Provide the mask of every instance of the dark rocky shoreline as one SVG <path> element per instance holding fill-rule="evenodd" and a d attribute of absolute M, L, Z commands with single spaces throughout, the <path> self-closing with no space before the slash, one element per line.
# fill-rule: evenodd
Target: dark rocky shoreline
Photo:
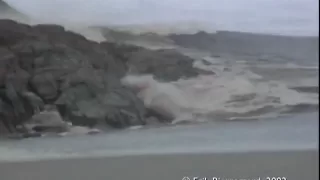
<path fill-rule="evenodd" d="M 119 80 L 129 72 L 137 74 L 153 74 L 157 80 L 172 81 L 182 78 L 193 77 L 206 72 L 193 68 L 194 59 L 180 53 L 178 49 L 167 49 L 153 50 L 134 45 L 129 45 L 126 41 L 154 41 L 163 42 L 160 36 L 152 34 L 130 35 L 126 36 L 124 32 L 118 34 L 120 38 L 112 34 L 103 34 L 108 41 L 97 42 L 89 40 L 84 36 L 68 30 L 61 26 L 52 24 L 27 25 L 3 18 L 0 22 L 0 102 L 1 132 L 17 133 L 16 127 L 28 121 L 35 114 L 40 112 L 45 105 L 55 105 L 63 120 L 70 122 L 75 126 L 121 128 L 132 126 L 147 125 L 155 122 L 162 123 L 162 118 L 146 109 L 143 104 L 136 96 L 134 92 L 122 86 Z M 317 59 L 318 53 L 313 50 L 318 46 L 317 38 L 281 37 L 245 33 L 223 32 L 212 34 L 204 32 L 189 35 L 183 34 L 170 34 L 164 40 L 170 39 L 175 45 L 188 48 L 205 50 L 214 54 L 229 52 L 234 55 L 238 54 L 248 56 L 249 51 L 255 58 L 264 51 L 279 57 L 287 59 L 298 58 Z M 282 43 L 291 45 L 284 48 L 274 48 L 275 44 Z M 257 46 L 253 49 L 252 44 L 262 44 L 261 47 Z M 236 53 L 232 50 L 235 46 L 241 46 L 241 48 L 236 48 Z M 243 45 L 235 44 L 246 41 Z M 296 49 L 293 54 L 291 49 Z M 114 38 L 110 40 L 110 36 Z"/>
<path fill-rule="evenodd" d="M 133 92 L 120 84 L 120 80 L 130 68 L 131 73 L 141 74 L 152 73 L 158 79 L 165 81 L 170 81 L 185 77 L 197 76 L 201 71 L 191 67 L 194 60 L 173 50 L 149 50 L 138 46 L 118 44 L 109 42 L 103 42 L 99 43 L 91 41 L 80 35 L 66 30 L 62 26 L 45 24 L 32 26 L 16 22 L 12 20 L 0 20 L 0 110 L 1 124 L 7 131 L 12 133 L 17 131 L 16 127 L 26 122 L 36 113 L 42 110 L 45 105 L 55 105 L 65 121 L 71 122 L 75 125 L 93 127 L 104 124 L 113 128 L 122 128 L 131 126 L 148 124 L 147 111 L 142 103 Z"/>
<path fill-rule="evenodd" d="M 214 56 L 233 55 L 239 58 L 272 59 L 305 61 L 303 62 L 318 60 L 319 56 L 318 48 L 319 44 L 319 37 L 290 37 L 236 32 L 220 31 L 216 33 L 208 33 L 203 31 L 193 34 L 177 34 L 161 35 L 154 33 L 148 33 L 134 34 L 130 32 L 114 30 L 107 27 L 89 27 L 100 32 L 106 41 L 99 42 L 93 41 L 62 26 L 53 24 L 28 25 L 7 19 L 2 19 L 1 13 L 15 14 L 21 17 L 28 18 L 0 0 L 0 134 L 10 134 L 25 131 L 24 125 L 31 122 L 34 116 L 42 112 L 46 106 L 54 106 L 61 116 L 62 121 L 71 123 L 75 126 L 94 128 L 112 128 L 119 129 L 128 127 L 167 122 L 159 115 L 144 107 L 143 103 L 138 99 L 133 91 L 121 85 L 120 81 L 128 72 L 136 74 L 153 74 L 156 79 L 163 81 L 173 81 L 182 78 L 194 77 L 207 72 L 193 68 L 194 59 L 183 54 L 183 48 L 204 51 Z M 37 129 L 58 128 L 42 122 L 37 122 Z M 169 48 L 157 50 L 141 47 L 140 44 L 148 46 L 158 45 Z"/>

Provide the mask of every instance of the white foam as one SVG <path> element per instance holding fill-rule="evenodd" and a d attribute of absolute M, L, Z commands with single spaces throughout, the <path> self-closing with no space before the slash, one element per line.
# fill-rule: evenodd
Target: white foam
<path fill-rule="evenodd" d="M 188 108 L 190 104 L 187 100 L 186 96 L 183 91 L 177 88 L 174 84 L 170 83 L 162 83 L 154 80 L 153 76 L 149 75 L 143 76 L 137 76 L 131 75 L 122 79 L 123 84 L 136 90 L 139 98 L 143 101 L 145 106 L 158 112 L 168 117 L 172 118 L 176 118 L 177 122 L 184 119 L 187 115 L 183 112 Z M 182 119 L 178 118 L 180 117 L 185 117 Z"/>
<path fill-rule="evenodd" d="M 183 79 L 173 82 L 163 83 L 152 79 L 153 86 L 148 91 L 149 95 L 140 98 L 145 101 L 152 96 L 148 101 L 149 104 L 153 99 L 155 94 L 161 92 L 163 96 L 161 96 L 161 103 L 158 103 L 156 108 L 162 108 L 161 106 L 168 108 L 172 103 L 181 108 L 187 108 L 189 113 L 194 115 L 197 114 L 213 114 L 217 113 L 221 114 L 243 114 L 259 110 L 268 107 L 272 107 L 278 110 L 287 106 L 292 106 L 302 104 L 319 104 L 318 98 L 318 94 L 304 94 L 291 89 L 283 82 L 279 81 L 266 80 L 261 76 L 250 71 L 245 64 L 241 63 L 226 64 L 225 62 L 219 64 L 219 60 L 213 59 L 214 65 L 206 65 L 201 61 L 196 61 L 194 67 L 216 72 L 216 75 L 203 75 L 193 78 L 187 79 Z M 137 80 L 144 81 L 145 76 L 133 76 Z M 165 96 L 166 96 L 173 101 L 163 101 Z M 174 117 L 178 117 L 177 113 L 175 113 Z M 205 61 L 211 61 L 209 58 Z M 181 111 L 177 111 L 176 112 L 181 113 Z M 262 116 L 266 114 L 261 113 Z"/>

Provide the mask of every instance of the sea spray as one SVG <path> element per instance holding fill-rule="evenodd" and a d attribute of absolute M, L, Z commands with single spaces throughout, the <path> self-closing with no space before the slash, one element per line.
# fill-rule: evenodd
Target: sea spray
<path fill-rule="evenodd" d="M 210 69 L 216 73 L 215 75 L 202 75 L 192 78 L 169 82 L 161 82 L 157 80 L 151 75 L 128 75 L 122 79 L 122 84 L 135 90 L 138 96 L 144 103 L 146 107 L 156 111 L 161 114 L 171 118 L 178 122 L 182 120 L 214 120 L 219 118 L 232 120 L 239 119 L 247 119 L 263 117 L 273 117 L 285 112 L 302 104 L 308 104 L 314 107 L 318 105 L 317 94 L 309 94 L 301 93 L 289 88 L 283 81 L 268 80 L 258 74 L 254 73 L 247 66 L 240 63 L 227 64 L 229 70 L 225 70 L 226 65 L 223 63 L 215 64 L 211 65 L 203 65 L 207 70 Z M 201 68 L 201 63 L 195 63 L 195 68 Z"/>
<path fill-rule="evenodd" d="M 192 120 L 192 115 L 188 111 L 190 108 L 190 102 L 188 102 L 186 97 L 183 92 L 172 83 L 167 83 L 159 82 L 154 79 L 152 75 L 143 75 L 139 76 L 135 75 L 130 75 L 122 78 L 122 84 L 126 86 L 131 88 L 137 92 L 137 96 L 143 101 L 145 106 L 170 119 L 173 119 L 172 123 L 176 123 L 182 121 Z"/>

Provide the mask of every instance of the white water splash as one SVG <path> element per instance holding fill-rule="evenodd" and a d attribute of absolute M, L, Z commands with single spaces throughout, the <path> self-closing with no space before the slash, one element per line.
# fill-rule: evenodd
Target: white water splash
<path fill-rule="evenodd" d="M 270 80 L 266 80 L 261 76 L 250 71 L 244 63 L 222 64 L 217 63 L 220 60 L 213 60 L 216 64 L 212 65 L 206 65 L 201 61 L 196 61 L 194 67 L 212 71 L 217 75 L 202 75 L 194 78 L 186 79 L 181 79 L 177 81 L 164 83 L 156 80 L 150 75 L 146 75 L 136 76 L 130 75 L 124 78 L 124 84 L 130 87 L 135 87 L 139 96 L 144 102 L 146 106 L 168 116 L 178 119 L 178 122 L 183 119 L 189 119 L 198 120 L 199 115 L 210 116 L 214 116 L 218 114 L 222 114 L 228 117 L 228 119 L 234 119 L 234 116 L 242 115 L 246 117 L 253 117 L 266 116 L 266 113 L 272 113 L 276 115 L 284 108 L 288 106 L 294 106 L 302 104 L 308 104 L 315 105 L 319 104 L 318 98 L 318 94 L 304 94 L 291 89 L 284 83 L 280 81 Z"/>

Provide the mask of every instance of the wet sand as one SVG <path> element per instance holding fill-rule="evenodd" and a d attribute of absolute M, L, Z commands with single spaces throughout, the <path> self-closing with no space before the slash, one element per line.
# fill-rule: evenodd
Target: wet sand
<path fill-rule="evenodd" d="M 195 177 L 211 179 L 215 177 L 219 180 L 226 180 L 226 178 L 241 179 L 245 180 L 259 179 L 263 180 L 267 177 L 284 177 L 280 180 L 315 180 L 319 179 L 319 150 L 298 150 L 296 151 L 258 152 L 248 152 L 191 154 L 144 155 L 130 156 L 85 158 L 54 160 L 47 160 L 24 162 L 0 162 L 0 170 L 1 180 L 99 180 L 123 180 L 127 179 L 140 180 L 179 180 L 186 176 L 192 179 Z"/>

